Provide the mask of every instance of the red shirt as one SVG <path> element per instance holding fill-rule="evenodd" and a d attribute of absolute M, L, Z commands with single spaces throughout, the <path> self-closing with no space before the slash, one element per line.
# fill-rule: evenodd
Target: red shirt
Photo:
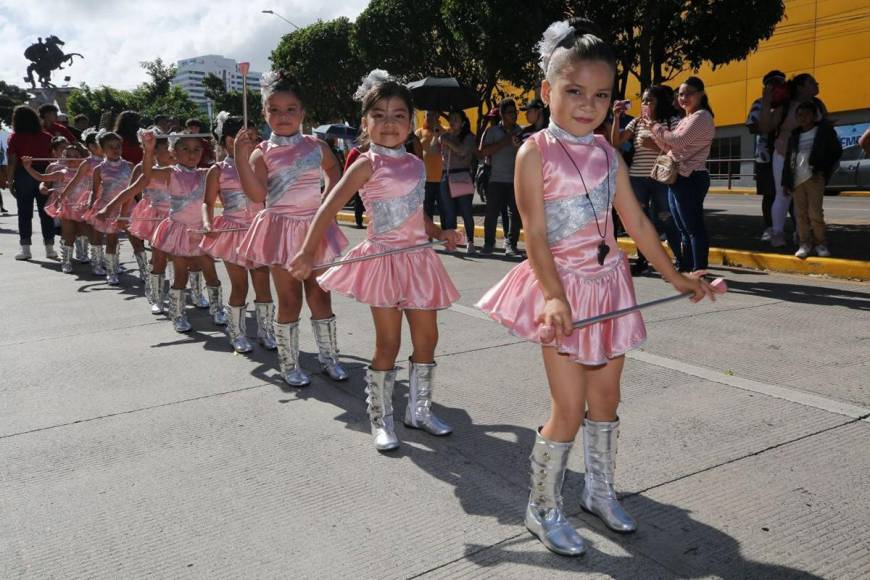
<path fill-rule="evenodd" d="M 346 160 L 344 168 L 345 173 L 351 165 L 358 159 L 361 154 L 359 148 L 355 147 L 348 153 Z"/>
<path fill-rule="evenodd" d="M 51 145 L 52 135 L 44 131 L 36 133 L 17 133 L 13 132 L 10 136 L 8 142 L 8 157 L 15 155 L 19 166 L 21 158 L 25 156 L 40 158 L 48 158 L 52 157 Z M 36 162 L 33 167 L 38 170 L 42 170 L 47 166 L 47 162 Z"/>
<path fill-rule="evenodd" d="M 54 123 L 51 127 L 47 129 L 47 132 L 53 136 L 60 136 L 65 137 L 70 143 L 74 143 L 77 140 L 73 133 L 66 127 L 58 123 Z"/>
<path fill-rule="evenodd" d="M 135 165 L 141 162 L 143 158 L 143 151 L 137 140 L 132 140 L 122 139 L 122 146 L 121 157 L 125 160 Z"/>

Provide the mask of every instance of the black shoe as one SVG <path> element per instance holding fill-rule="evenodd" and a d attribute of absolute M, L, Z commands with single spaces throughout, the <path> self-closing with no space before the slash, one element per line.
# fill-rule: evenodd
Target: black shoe
<path fill-rule="evenodd" d="M 640 276 L 649 273 L 651 270 L 648 262 L 639 260 L 630 265 L 630 271 L 632 276 Z"/>
<path fill-rule="evenodd" d="M 480 253 L 486 255 L 490 255 L 492 254 L 494 250 L 492 246 L 487 246 L 485 245 L 481 248 Z"/>

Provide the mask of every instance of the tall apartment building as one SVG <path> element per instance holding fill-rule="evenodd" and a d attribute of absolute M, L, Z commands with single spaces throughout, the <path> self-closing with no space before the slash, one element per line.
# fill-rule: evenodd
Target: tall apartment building
<path fill-rule="evenodd" d="M 190 96 L 191 100 L 204 109 L 206 108 L 205 90 L 202 81 L 208 74 L 212 74 L 222 79 L 228 91 L 242 91 L 243 77 L 235 60 L 218 55 L 204 55 L 180 60 L 176 63 L 177 71 L 172 83 L 181 88 Z M 259 91 L 260 72 L 249 71 L 247 78 L 248 85 L 250 89 Z"/>

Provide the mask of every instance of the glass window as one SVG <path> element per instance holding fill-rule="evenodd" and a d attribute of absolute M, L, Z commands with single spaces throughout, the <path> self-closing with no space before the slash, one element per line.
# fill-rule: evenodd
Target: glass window
<path fill-rule="evenodd" d="M 734 136 L 732 137 L 726 137 L 716 138 L 712 141 L 709 159 L 707 165 L 710 175 L 712 179 L 728 179 L 729 174 L 737 178 L 741 172 L 740 160 L 741 156 L 741 136 Z"/>

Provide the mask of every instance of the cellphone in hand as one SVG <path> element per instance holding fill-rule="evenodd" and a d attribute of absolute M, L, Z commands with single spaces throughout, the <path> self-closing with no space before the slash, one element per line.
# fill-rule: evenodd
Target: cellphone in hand
<path fill-rule="evenodd" d="M 631 107 L 631 100 L 621 100 L 623 101 L 618 101 L 623 104 L 623 109 L 626 111 L 630 109 Z"/>

